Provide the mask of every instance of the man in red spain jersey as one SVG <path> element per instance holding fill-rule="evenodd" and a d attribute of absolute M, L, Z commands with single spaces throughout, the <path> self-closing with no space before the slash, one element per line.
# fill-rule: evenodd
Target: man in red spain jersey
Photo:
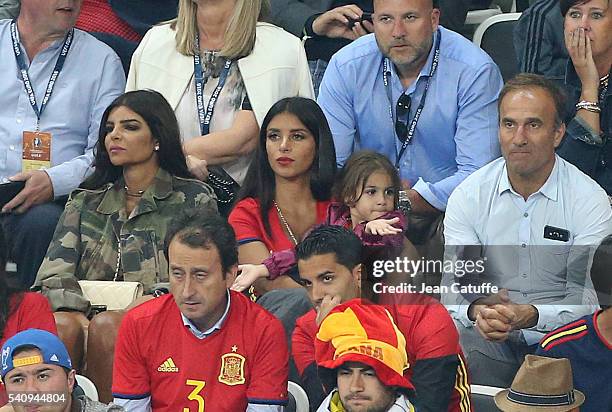
<path fill-rule="evenodd" d="M 415 293 L 393 298 L 394 304 L 384 305 L 393 318 L 398 328 L 406 338 L 406 350 L 410 367 L 404 373 L 415 388 L 416 396 L 412 401 L 419 412 L 467 412 L 472 410 L 467 370 L 459 344 L 458 333 L 446 309 L 440 303 L 429 297 Z M 319 323 L 332 308 L 339 304 L 361 296 L 361 242 L 352 231 L 337 226 L 320 226 L 312 231 L 296 248 L 300 278 L 315 308 L 297 320 L 292 339 L 292 355 L 311 403 L 319 405 L 325 396 L 325 389 L 317 374 L 315 359 L 315 339 Z"/>
<path fill-rule="evenodd" d="M 228 290 L 237 273 L 237 245 L 232 227 L 223 219 L 212 213 L 193 209 L 182 213 L 171 223 L 166 236 L 164 252 L 169 263 L 171 294 L 151 300 L 129 311 L 122 321 L 116 344 L 112 387 L 115 403 L 124 406 L 127 411 L 213 412 L 281 412 L 287 402 L 288 351 L 281 322 L 239 293 Z"/>

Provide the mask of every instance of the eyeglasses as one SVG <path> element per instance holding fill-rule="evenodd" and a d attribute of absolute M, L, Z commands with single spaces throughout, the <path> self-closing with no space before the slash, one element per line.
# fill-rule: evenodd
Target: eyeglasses
<path fill-rule="evenodd" d="M 411 100 L 410 96 L 403 93 L 399 98 L 396 105 L 396 113 L 395 130 L 398 137 L 402 142 L 406 141 L 408 133 L 408 115 L 410 111 L 411 104 Z M 406 122 L 401 121 L 400 118 L 405 118 Z"/>

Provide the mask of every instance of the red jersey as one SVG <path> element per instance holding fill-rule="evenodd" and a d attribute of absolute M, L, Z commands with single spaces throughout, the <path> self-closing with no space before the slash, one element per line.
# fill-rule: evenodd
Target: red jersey
<path fill-rule="evenodd" d="M 38 293 L 27 292 L 13 294 L 10 298 L 9 311 L 9 315 L 0 339 L 0 347 L 11 337 L 20 332 L 32 328 L 45 330 L 57 335 L 57 331 L 55 322 L 49 302 L 42 294 Z M 0 406 L 4 405 L 9 401 L 3 385 L 0 381 Z"/>
<path fill-rule="evenodd" d="M 118 335 L 115 352 L 112 390 L 114 398 L 127 399 L 143 399 L 150 396 L 152 411 L 225 411 L 230 412 L 245 411 L 248 403 L 271 404 L 287 404 L 288 350 L 282 325 L 276 318 L 241 294 L 232 291 L 229 311 L 220 329 L 203 339 L 198 339 L 184 324 L 180 312 L 171 295 L 167 295 L 145 303 L 129 311 L 123 319 Z"/>
<path fill-rule="evenodd" d="M 268 215 L 272 237 L 268 236 L 266 232 L 261 218 L 259 201 L 253 198 L 245 198 L 237 203 L 230 214 L 228 220 L 235 232 L 237 240 L 240 245 L 253 241 L 259 241 L 263 242 L 268 250 L 272 252 L 281 251 L 294 248 L 294 245 L 285 233 L 277 212 L 274 207 L 270 208 Z M 317 201 L 316 210 L 316 224 L 320 224 L 326 222 L 327 211 L 330 201 Z"/>
<path fill-rule="evenodd" d="M 83 0 L 80 13 L 76 22 L 75 27 L 88 32 L 100 32 L 118 36 L 126 40 L 138 43 L 143 37 L 138 33 L 129 25 L 116 14 L 110 4 L 109 0 Z"/>
<path fill-rule="evenodd" d="M 416 388 L 418 411 L 440 411 L 448 405 L 448 412 L 467 412 L 472 410 L 467 369 L 459 343 L 459 336 L 453 321 L 445 307 L 435 300 L 421 295 L 422 303 L 388 305 L 384 305 L 394 319 L 395 323 L 406 339 L 406 350 L 410 367 L 405 371 L 405 375 Z M 314 385 L 312 373 L 315 362 L 314 342 L 318 329 L 316 322 L 316 313 L 314 309 L 295 321 L 296 325 L 292 338 L 292 355 L 299 373 L 307 383 L 308 388 L 322 388 L 320 382 Z M 322 394 L 313 394 L 312 396 L 316 402 Z M 450 400 L 444 397 L 443 393 L 450 393 Z"/>

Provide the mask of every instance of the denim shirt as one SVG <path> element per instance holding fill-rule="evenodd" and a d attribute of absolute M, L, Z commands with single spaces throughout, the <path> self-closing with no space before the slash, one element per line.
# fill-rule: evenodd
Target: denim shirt
<path fill-rule="evenodd" d="M 576 166 L 602 186 L 608 195 L 612 195 L 612 145 L 609 141 L 612 137 L 612 91 L 609 86 L 603 100 L 599 102 L 601 108 L 600 121 L 601 134 L 597 135 L 586 123 L 576 116 L 575 104 L 579 102 L 581 91 L 581 83 L 570 60 L 567 67 L 564 85 L 565 90 L 568 96 L 568 101 L 566 123 L 567 127 L 565 136 L 560 146 L 557 150 L 558 154 Z"/>

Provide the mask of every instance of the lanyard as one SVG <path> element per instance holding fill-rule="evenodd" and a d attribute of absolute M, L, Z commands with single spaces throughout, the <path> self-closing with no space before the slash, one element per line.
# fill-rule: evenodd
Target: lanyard
<path fill-rule="evenodd" d="M 17 64 L 19 68 L 24 86 L 30 103 L 37 117 L 37 121 L 36 130 L 38 131 L 41 116 L 51 96 L 57 79 L 63 67 L 69 50 L 71 46 L 74 34 L 74 29 L 69 30 L 65 37 L 63 45 L 48 83 L 46 89 L 40 108 L 37 106 L 36 98 L 28 72 L 28 68 L 24 59 L 17 36 L 17 28 L 16 21 L 12 20 L 10 27 L 13 49 Z"/>
<path fill-rule="evenodd" d="M 432 79 L 437 69 L 440 53 L 440 45 L 441 35 L 440 30 L 437 30 L 436 37 L 433 61 L 424 91 L 414 117 L 409 126 L 407 136 L 396 158 L 395 166 L 399 171 L 399 163 L 407 147 L 410 143 L 414 135 L 418 121 L 420 117 L 424 107 L 428 90 Z M 392 92 L 388 75 L 391 71 L 390 62 L 388 58 L 383 58 L 383 81 L 386 91 L 389 103 L 389 111 L 392 123 L 392 127 L 395 125 L 395 119 L 393 113 L 393 104 Z M 395 135 L 395 126 L 393 129 Z"/>
<path fill-rule="evenodd" d="M 207 135 L 210 131 L 210 125 L 215 105 L 226 81 L 232 62 L 231 60 L 227 59 L 220 75 L 217 87 L 215 88 L 207 105 L 206 111 L 204 111 L 203 94 L 204 87 L 208 78 L 204 79 L 199 44 L 199 35 L 196 33 L 195 42 L 194 67 L 194 75 L 196 98 L 196 102 L 198 113 L 198 117 L 200 125 L 201 135 Z"/>

